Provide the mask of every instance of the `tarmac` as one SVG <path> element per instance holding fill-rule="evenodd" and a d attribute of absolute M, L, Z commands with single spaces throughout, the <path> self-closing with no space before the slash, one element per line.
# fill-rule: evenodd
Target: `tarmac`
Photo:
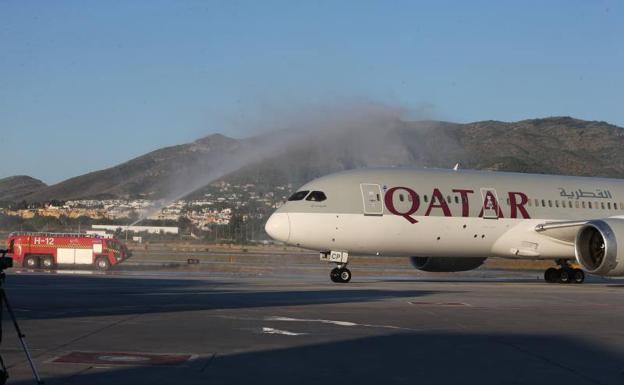
<path fill-rule="evenodd" d="M 249 273 L 154 269 L 142 271 L 132 270 L 101 274 L 86 271 L 36 272 L 13 270 L 7 276 L 5 287 L 45 384 L 359 384 L 624 384 L 624 281 L 589 278 L 585 284 L 545 284 L 535 272 L 500 272 L 479 269 L 473 272 L 436 275 L 413 273 L 375 275 L 350 264 L 354 277 L 350 284 L 330 283 L 328 275 L 330 266 L 318 265 L 324 269 L 288 271 L 258 266 Z M 35 383 L 13 327 L 4 312 L 3 337 L 0 349 L 11 376 L 8 383 L 19 384 Z"/>

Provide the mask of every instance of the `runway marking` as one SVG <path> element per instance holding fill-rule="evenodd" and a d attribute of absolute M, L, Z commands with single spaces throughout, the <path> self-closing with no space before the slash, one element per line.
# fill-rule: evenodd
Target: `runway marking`
<path fill-rule="evenodd" d="M 421 329 L 406 328 L 397 326 L 389 325 L 365 324 L 356 323 L 347 321 L 341 321 L 321 319 L 301 319 L 288 317 L 274 316 L 263 318 L 267 321 L 295 322 L 313 322 L 317 323 L 330 324 L 339 326 L 350 327 L 357 327 L 355 326 L 363 327 L 380 328 L 400 330 L 420 331 Z"/>
<path fill-rule="evenodd" d="M 262 330 L 264 334 L 275 334 L 291 336 L 295 336 L 304 335 L 308 333 L 299 333 L 283 330 L 266 327 L 263 327 Z"/>

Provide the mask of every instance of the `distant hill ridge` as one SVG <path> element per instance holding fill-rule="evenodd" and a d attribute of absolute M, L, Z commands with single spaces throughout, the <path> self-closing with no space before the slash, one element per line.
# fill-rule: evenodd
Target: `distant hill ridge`
<path fill-rule="evenodd" d="M 40 180 L 24 175 L 18 175 L 0 179 L 0 201 L 15 201 L 41 190 L 48 186 Z"/>
<path fill-rule="evenodd" d="M 166 196 L 179 187 L 180 181 L 196 181 L 208 175 L 216 175 L 234 160 L 241 159 L 264 147 L 266 154 L 251 161 L 235 172 L 227 172 L 225 179 L 235 182 L 256 184 L 268 192 L 276 185 L 290 183 L 297 185 L 319 176 L 339 170 L 370 166 L 402 166 L 451 167 L 459 161 L 463 168 L 624 178 L 624 129 L 606 122 L 581 120 L 568 117 L 552 117 L 514 122 L 485 121 L 463 124 L 434 121 L 405 121 L 394 119 L 376 122 L 374 126 L 363 129 L 357 125 L 336 130 L 327 129 L 311 130 L 296 134 L 300 139 L 281 141 L 284 134 L 267 134 L 247 139 L 235 139 L 219 134 L 213 134 L 190 143 L 163 148 L 128 161 L 117 166 L 75 177 L 51 186 L 27 177 L 13 177 L 26 187 L 20 190 L 10 178 L 0 179 L 0 197 L 11 200 L 43 201 L 52 199 L 107 198 L 139 198 L 158 199 Z M 194 195 L 203 193 L 200 187 Z M 274 146 L 267 152 L 268 145 Z"/>

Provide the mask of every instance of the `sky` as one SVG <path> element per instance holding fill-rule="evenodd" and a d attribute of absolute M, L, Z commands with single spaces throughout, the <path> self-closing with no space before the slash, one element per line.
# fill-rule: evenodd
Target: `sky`
<path fill-rule="evenodd" d="M 254 120 L 294 111 L 356 100 L 370 100 L 412 111 L 414 117 L 462 122 L 494 119 L 508 121 L 563 115 L 624 125 L 624 2 L 618 0 L 602 1 L 298 1 L 152 1 L 61 1 L 0 0 L 0 141 L 3 151 L 0 160 L 0 178 L 23 173 L 53 184 L 67 178 L 114 165 L 158 148 L 188 142 L 217 131 L 236 138 L 254 134 Z"/>

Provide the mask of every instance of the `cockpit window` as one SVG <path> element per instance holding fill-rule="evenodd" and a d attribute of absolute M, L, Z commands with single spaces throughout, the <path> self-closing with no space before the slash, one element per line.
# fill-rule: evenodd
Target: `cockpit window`
<path fill-rule="evenodd" d="M 300 191 L 296 192 L 288 198 L 288 201 L 296 201 L 304 199 L 309 192 L 309 190 L 303 190 L 305 191 Z"/>
<path fill-rule="evenodd" d="M 308 201 L 313 201 L 320 202 L 326 200 L 327 198 L 324 192 L 320 191 L 312 191 L 306 199 Z"/>

